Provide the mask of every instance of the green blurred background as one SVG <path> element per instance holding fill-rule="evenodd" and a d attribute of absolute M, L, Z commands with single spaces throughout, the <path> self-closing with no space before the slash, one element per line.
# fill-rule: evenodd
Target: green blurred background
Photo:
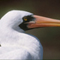
<path fill-rule="evenodd" d="M 11 10 L 23 10 L 31 12 L 37 15 L 39 15 L 52 18 L 56 19 L 60 19 L 60 0 L 0 0 L 0 18 L 7 12 Z M 44 50 L 43 58 L 46 59 L 60 59 L 60 27 L 52 27 L 48 28 L 43 28 L 35 29 L 28 31 L 25 32 L 33 35 L 34 35 L 38 38 L 39 38 Z"/>

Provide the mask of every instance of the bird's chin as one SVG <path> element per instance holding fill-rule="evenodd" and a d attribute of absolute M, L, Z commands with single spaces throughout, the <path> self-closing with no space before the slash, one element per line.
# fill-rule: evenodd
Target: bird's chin
<path fill-rule="evenodd" d="M 27 26 L 31 24 L 28 24 L 23 23 L 19 25 L 20 29 L 24 30 L 25 31 L 33 29 L 34 28 L 27 28 L 29 27 Z"/>

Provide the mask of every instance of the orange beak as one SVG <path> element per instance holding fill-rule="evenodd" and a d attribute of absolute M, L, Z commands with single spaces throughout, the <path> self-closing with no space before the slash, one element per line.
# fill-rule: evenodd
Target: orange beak
<path fill-rule="evenodd" d="M 33 22 L 28 25 L 28 28 L 32 28 L 43 27 L 60 27 L 60 20 L 54 19 L 49 18 L 40 16 L 35 15 L 33 16 L 35 19 L 35 23 L 33 23 Z"/>

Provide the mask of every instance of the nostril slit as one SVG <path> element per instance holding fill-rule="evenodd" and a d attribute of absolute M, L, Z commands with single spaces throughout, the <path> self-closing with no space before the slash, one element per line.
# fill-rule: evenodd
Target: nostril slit
<path fill-rule="evenodd" d="M 1 48 L 1 43 L 0 46 Z"/>

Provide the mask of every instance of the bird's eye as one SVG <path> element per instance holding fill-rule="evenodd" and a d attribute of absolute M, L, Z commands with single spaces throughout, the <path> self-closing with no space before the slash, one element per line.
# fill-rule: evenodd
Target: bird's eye
<path fill-rule="evenodd" d="M 24 17 L 24 21 L 27 21 L 27 17 Z"/>
<path fill-rule="evenodd" d="M 26 16 L 25 16 L 21 19 L 23 19 L 23 22 L 28 22 L 34 20 L 34 17 L 30 15 Z"/>

